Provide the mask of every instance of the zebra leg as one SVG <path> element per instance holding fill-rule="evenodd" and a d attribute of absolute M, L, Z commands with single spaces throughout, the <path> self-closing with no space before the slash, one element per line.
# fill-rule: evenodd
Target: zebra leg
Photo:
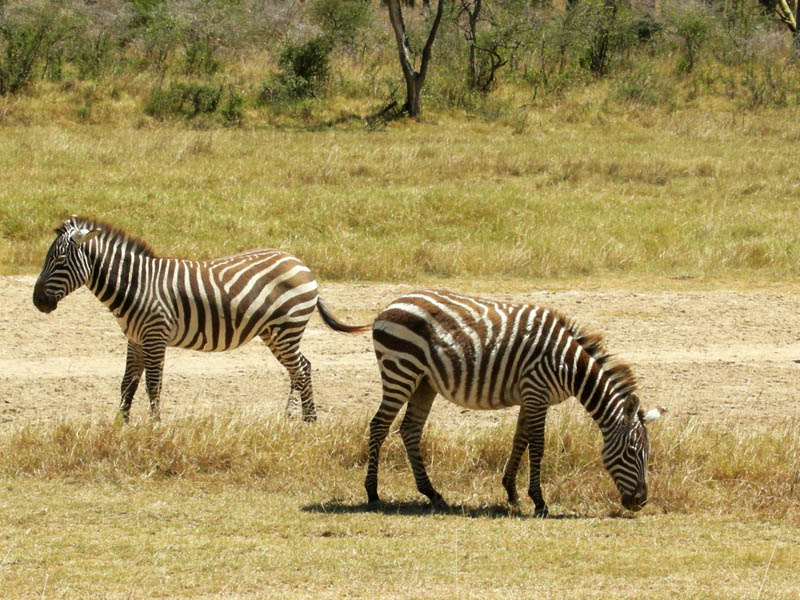
<path fill-rule="evenodd" d="M 516 478 L 521 458 L 528 445 L 528 436 L 524 406 L 520 406 L 511 452 L 505 466 L 502 479 L 502 484 L 506 491 L 508 496 L 508 501 L 511 506 L 519 506 L 519 499 L 516 487 Z"/>
<path fill-rule="evenodd" d="M 424 379 L 409 400 L 400 430 L 401 435 L 415 479 L 418 491 L 428 497 L 434 505 L 446 507 L 446 503 L 442 497 L 433 487 L 427 474 L 420 450 L 420 442 L 423 428 L 430 411 L 436 393 Z"/>
<path fill-rule="evenodd" d="M 313 392 L 311 374 L 311 364 L 298 350 L 299 358 L 299 364 L 295 372 L 290 372 L 291 382 L 291 392 L 299 394 L 301 402 L 303 420 L 307 422 L 316 422 L 317 416 L 313 399 Z"/>
<path fill-rule="evenodd" d="M 365 481 L 365 487 L 370 505 L 376 505 L 380 500 L 377 492 L 378 482 L 378 468 L 380 449 L 389 431 L 391 425 L 404 402 L 393 398 L 389 398 L 385 395 L 376 413 L 370 422 L 370 429 L 367 473 Z"/>
<path fill-rule="evenodd" d="M 529 495 L 534 502 L 535 510 L 535 516 L 544 518 L 548 516 L 548 508 L 544 500 L 541 488 L 540 479 L 541 462 L 543 457 L 545 425 L 548 406 L 545 402 L 538 401 L 534 402 L 525 402 L 524 407 L 526 414 L 530 472 Z"/>
<path fill-rule="evenodd" d="M 125 372 L 122 380 L 121 387 L 120 415 L 126 424 L 129 420 L 129 413 L 132 402 L 140 381 L 141 376 L 144 370 L 144 359 L 141 346 L 128 341 Z"/>
<path fill-rule="evenodd" d="M 143 345 L 146 387 L 148 392 L 151 418 L 156 421 L 160 421 L 160 396 L 162 381 L 163 367 L 166 347 L 166 343 L 162 341 L 157 342 L 153 344 L 148 344 L 146 340 Z"/>
<path fill-rule="evenodd" d="M 388 362 L 384 362 L 379 357 L 378 361 L 381 373 L 383 393 L 381 403 L 370 423 L 370 430 L 368 454 L 368 463 L 365 484 L 369 504 L 374 505 L 380 501 L 377 491 L 378 483 L 378 472 L 380 448 L 388 433 L 391 425 L 403 405 L 407 402 L 413 391 L 413 383 L 405 381 L 397 381 L 397 373 L 391 373 L 397 369 L 395 364 L 391 363 L 392 367 L 387 367 Z"/>
<path fill-rule="evenodd" d="M 299 339 L 293 340 L 288 345 L 279 343 L 274 335 L 266 331 L 261 336 L 276 358 L 287 371 L 290 377 L 290 392 L 286 408 L 287 416 L 293 416 L 297 403 L 297 397 L 299 397 L 302 409 L 303 420 L 309 422 L 316 421 L 317 417 L 313 397 L 310 361 L 299 351 Z"/>

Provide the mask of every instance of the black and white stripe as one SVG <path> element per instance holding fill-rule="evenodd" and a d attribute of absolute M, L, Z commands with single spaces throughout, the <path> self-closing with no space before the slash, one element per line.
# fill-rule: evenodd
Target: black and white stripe
<path fill-rule="evenodd" d="M 422 430 L 436 393 L 465 408 L 490 409 L 520 406 L 515 435 L 502 480 L 510 503 L 517 504 L 516 475 L 523 452 L 529 448 L 530 468 L 529 496 L 534 500 L 536 515 L 546 516 L 548 511 L 540 486 L 540 467 L 543 451 L 547 408 L 575 395 L 595 420 L 604 436 L 603 462 L 619 490 L 625 507 L 637 511 L 647 501 L 646 466 L 649 448 L 645 422 L 659 417 L 657 409 L 644 416 L 635 393 L 636 381 L 628 365 L 611 360 L 602 347 L 602 336 L 587 332 L 555 311 L 531 305 L 495 302 L 438 290 L 414 292 L 396 300 L 378 315 L 373 326 L 373 339 L 382 381 L 382 402 L 370 425 L 369 456 L 365 485 L 370 503 L 377 502 L 378 462 L 381 446 L 400 408 L 407 406 L 400 430 L 419 491 L 438 503 L 442 498 L 429 481 L 419 449 Z"/>
<path fill-rule="evenodd" d="M 316 281 L 306 266 L 297 258 L 279 250 L 257 250 L 203 262 L 157 257 L 146 243 L 113 226 L 79 217 L 72 217 L 59 226 L 34 289 L 33 301 L 39 310 L 50 313 L 61 299 L 82 285 L 86 285 L 114 315 L 128 340 L 127 361 L 121 387 L 121 413 L 126 420 L 141 376 L 144 372 L 152 415 L 157 419 L 165 349 L 169 346 L 205 351 L 221 351 L 236 348 L 259 335 L 290 375 L 291 388 L 287 411 L 293 412 L 299 396 L 304 420 L 314 420 L 316 416 L 312 395 L 310 362 L 300 353 L 299 343 L 311 314 L 318 308 L 325 324 L 338 331 L 352 333 L 368 330 L 368 326 L 348 326 L 336 320 L 326 308 L 318 294 Z"/>

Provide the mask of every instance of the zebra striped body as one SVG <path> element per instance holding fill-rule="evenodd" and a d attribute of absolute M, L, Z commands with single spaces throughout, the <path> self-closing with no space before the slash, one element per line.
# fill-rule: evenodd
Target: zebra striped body
<path fill-rule="evenodd" d="M 613 362 L 601 349 L 602 336 L 585 332 L 556 312 L 532 305 L 493 302 L 443 291 L 430 290 L 409 294 L 391 303 L 373 323 L 373 340 L 381 374 L 383 394 L 381 405 L 371 422 L 368 470 L 365 484 L 370 502 L 377 502 L 378 453 L 391 424 L 401 407 L 408 404 L 400 430 L 419 490 L 435 502 L 443 501 L 429 481 L 419 450 L 421 432 L 436 393 L 465 408 L 490 409 L 520 406 L 516 432 L 502 480 L 511 504 L 517 504 L 516 474 L 523 452 L 529 448 L 531 471 L 529 492 L 539 516 L 548 514 L 539 481 L 547 408 L 575 395 L 596 421 L 604 437 L 603 461 L 621 494 L 623 506 L 637 511 L 647 501 L 646 464 L 649 449 L 645 421 L 657 418 L 657 410 L 644 415 L 635 394 L 635 378 L 627 365 Z"/>
<path fill-rule="evenodd" d="M 205 351 L 221 351 L 236 348 L 257 336 L 261 337 L 290 375 L 291 391 L 287 410 L 292 411 L 299 395 L 304 419 L 313 420 L 316 416 L 312 394 L 310 364 L 299 350 L 300 339 L 311 315 L 318 307 L 325 322 L 334 329 L 347 332 L 363 331 L 366 327 L 352 327 L 339 323 L 327 311 L 318 295 L 317 284 L 307 267 L 298 258 L 278 250 L 257 250 L 203 262 L 157 257 L 144 242 L 109 225 L 72 216 L 59 228 L 34 290 L 34 304 L 44 312 L 52 312 L 63 297 L 85 284 L 112 313 L 128 339 L 128 354 L 122 385 L 121 411 L 126 419 L 141 376 L 144 371 L 152 413 L 157 419 L 165 349 L 169 346 Z"/>

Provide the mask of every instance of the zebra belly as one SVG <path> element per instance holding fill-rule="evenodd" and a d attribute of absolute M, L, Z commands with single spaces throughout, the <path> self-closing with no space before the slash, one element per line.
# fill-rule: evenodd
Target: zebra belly
<path fill-rule="evenodd" d="M 491 394 L 477 393 L 468 393 L 465 388 L 450 389 L 447 387 L 436 385 L 431 386 L 442 396 L 449 401 L 459 406 L 470 409 L 487 410 L 492 410 L 521 405 L 520 394 L 512 390 L 508 390 Z"/>
<path fill-rule="evenodd" d="M 213 331 L 200 330 L 195 332 L 194 335 L 173 335 L 168 342 L 168 346 L 195 350 L 205 352 L 218 352 L 230 350 L 237 348 L 247 343 L 262 332 L 264 330 L 252 330 L 244 336 L 240 336 L 241 329 L 234 328 L 231 324 L 230 329 L 225 328 L 221 328 L 217 334 Z"/>

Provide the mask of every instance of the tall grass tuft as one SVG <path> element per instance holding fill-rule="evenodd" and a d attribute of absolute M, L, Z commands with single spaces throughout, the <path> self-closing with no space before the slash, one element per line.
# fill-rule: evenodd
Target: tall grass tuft
<path fill-rule="evenodd" d="M 52 424 L 22 426 L 0 438 L 0 472 L 7 476 L 28 476 L 47 479 L 64 478 L 93 481 L 180 480 L 200 482 L 214 480 L 276 492 L 305 492 L 314 488 L 328 500 L 345 497 L 360 499 L 367 454 L 367 416 L 332 419 L 313 425 L 244 413 L 225 413 L 184 418 L 162 423 L 143 422 L 125 427 L 114 421 L 83 421 L 66 419 Z M 800 522 L 800 430 L 797 422 L 787 422 L 766 432 L 705 425 L 690 419 L 651 425 L 650 510 L 668 513 L 717 513 Z M 501 504 L 506 500 L 499 482 L 514 432 L 512 426 L 440 429 L 435 424 L 425 431 L 422 448 L 433 481 L 448 501 L 483 506 Z M 601 439 L 597 428 L 586 416 L 555 415 L 548 426 L 543 471 L 544 493 L 553 507 L 590 514 L 612 514 L 620 510 L 618 495 L 600 460 Z M 385 498 L 419 500 L 399 435 L 389 435 L 381 454 L 381 492 Z M 523 467 L 517 484 L 522 493 L 527 486 L 527 469 Z"/>

